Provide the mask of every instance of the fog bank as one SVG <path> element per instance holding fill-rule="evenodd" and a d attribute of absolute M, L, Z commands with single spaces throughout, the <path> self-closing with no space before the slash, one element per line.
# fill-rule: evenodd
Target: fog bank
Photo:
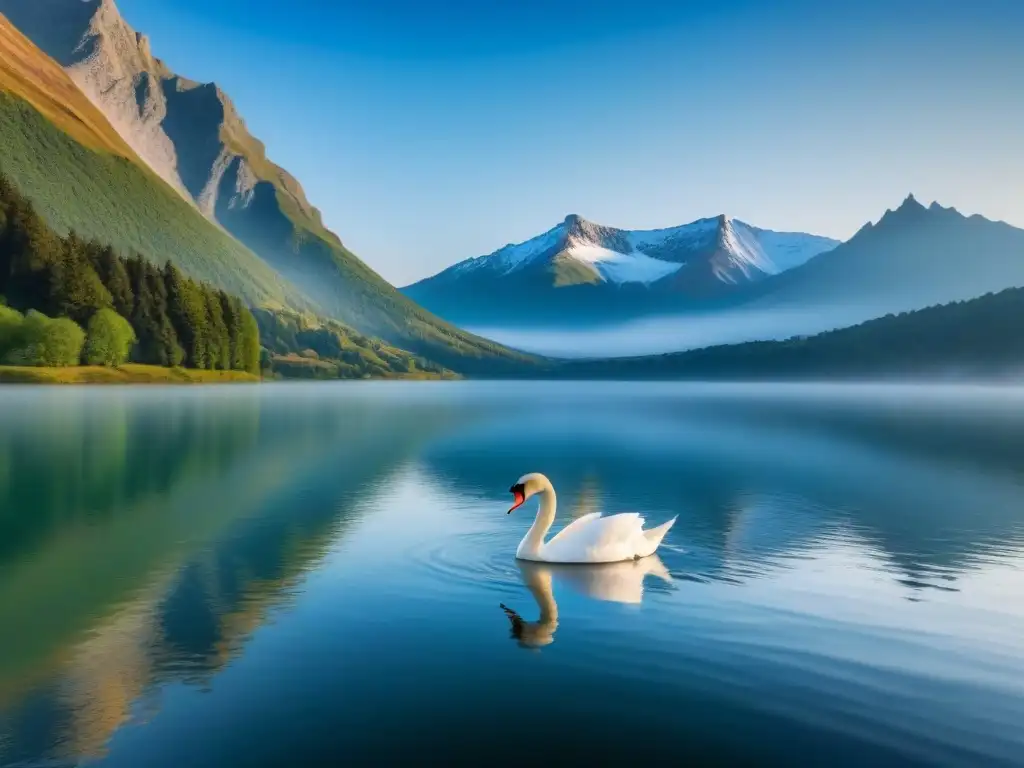
<path fill-rule="evenodd" d="M 734 311 L 705 315 L 688 315 L 640 319 L 617 325 L 584 330 L 483 327 L 468 327 L 469 331 L 511 347 L 534 353 L 559 357 L 618 357 L 667 353 L 711 346 L 761 340 L 778 340 L 800 335 L 809 335 L 852 325 L 885 313 L 866 307 L 814 308 L 799 310 Z"/>

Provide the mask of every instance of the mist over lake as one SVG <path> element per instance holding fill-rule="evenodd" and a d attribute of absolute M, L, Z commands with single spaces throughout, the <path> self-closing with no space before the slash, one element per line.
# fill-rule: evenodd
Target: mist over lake
<path fill-rule="evenodd" d="M 584 329 L 566 328 L 494 327 L 471 326 L 467 329 L 481 336 L 527 352 L 565 358 L 598 357 L 621 357 L 668 353 L 718 345 L 753 341 L 786 339 L 794 336 L 815 334 L 854 324 L 881 314 L 872 308 L 854 307 L 825 308 L 815 307 L 804 310 L 781 308 L 754 311 L 740 309 L 716 314 L 665 316 L 643 318 L 614 325 L 602 325 Z"/>
<path fill-rule="evenodd" d="M 5 388 L 0 410 L 0 765 L 241 766 L 403 763 L 430 755 L 445 763 L 522 750 L 598 764 L 677 757 L 701 763 L 876 765 L 1024 765 L 1024 460 L 1024 388 L 1004 387 L 566 383 L 368 383 L 209 388 Z M 640 512 L 650 524 L 679 516 L 655 557 L 610 567 L 519 564 L 513 556 L 537 509 L 532 501 L 508 515 L 510 484 L 530 470 L 547 473 L 558 493 L 556 530 L 587 513 Z"/>

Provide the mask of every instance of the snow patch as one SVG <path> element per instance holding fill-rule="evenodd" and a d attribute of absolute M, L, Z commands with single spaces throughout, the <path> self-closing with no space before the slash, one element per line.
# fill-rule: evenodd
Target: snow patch
<path fill-rule="evenodd" d="M 717 231 L 718 221 L 715 217 L 697 220 L 688 224 L 661 229 L 626 231 L 627 237 L 635 249 L 641 250 L 661 247 L 669 242 L 684 242 L 688 240 L 703 240 Z"/>
<path fill-rule="evenodd" d="M 755 270 L 765 274 L 775 274 L 777 269 L 764 252 L 752 230 L 739 222 L 727 218 L 722 229 L 722 247 L 729 256 L 727 265 L 715 265 L 714 270 L 717 276 L 725 282 L 737 283 L 737 270 L 747 280 L 757 275 L 751 275 Z"/>
<path fill-rule="evenodd" d="M 509 244 L 493 253 L 463 261 L 452 268 L 454 272 L 468 272 L 484 266 L 495 270 L 502 274 L 508 274 L 542 256 L 558 246 L 565 233 L 565 224 L 560 224 L 540 235 L 518 244 Z"/>
<path fill-rule="evenodd" d="M 637 251 L 622 253 L 596 245 L 574 243 L 566 250 L 566 254 L 577 260 L 594 266 L 604 280 L 619 284 L 634 282 L 648 284 L 661 279 L 679 270 L 682 265 L 659 260 Z"/>
<path fill-rule="evenodd" d="M 819 254 L 832 250 L 839 245 L 839 241 L 828 238 L 802 233 L 784 233 L 759 229 L 757 238 L 769 261 L 774 265 L 778 272 L 783 272 L 803 264 Z"/>

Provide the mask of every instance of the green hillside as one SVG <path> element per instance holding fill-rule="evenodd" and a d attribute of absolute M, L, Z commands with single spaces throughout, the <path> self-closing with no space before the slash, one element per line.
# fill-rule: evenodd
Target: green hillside
<path fill-rule="evenodd" d="M 277 305 L 310 306 L 310 302 L 252 253 L 212 223 L 153 174 L 125 157 L 86 148 L 54 125 L 28 103 L 10 92 L 0 92 L 0 168 L 33 203 L 51 225 L 63 233 L 73 229 L 83 236 L 107 242 L 123 252 L 139 252 L 159 263 L 171 260 L 191 276 L 212 283 L 257 305 Z"/>

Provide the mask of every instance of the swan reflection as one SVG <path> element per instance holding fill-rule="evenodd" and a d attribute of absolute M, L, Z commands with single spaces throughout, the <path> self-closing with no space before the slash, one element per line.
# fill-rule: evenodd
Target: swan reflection
<path fill-rule="evenodd" d="M 614 563 L 587 565 L 561 565 L 518 560 L 517 564 L 524 583 L 531 593 L 539 609 L 538 621 L 526 621 L 514 610 L 501 603 L 501 607 L 511 623 L 511 635 L 522 647 L 535 648 L 546 646 L 553 642 L 558 623 L 558 607 L 554 595 L 553 584 L 563 584 L 579 593 L 596 600 L 629 604 L 640 604 L 643 598 L 645 576 L 653 575 L 668 583 L 672 582 L 671 575 L 657 555 L 636 560 Z"/>

